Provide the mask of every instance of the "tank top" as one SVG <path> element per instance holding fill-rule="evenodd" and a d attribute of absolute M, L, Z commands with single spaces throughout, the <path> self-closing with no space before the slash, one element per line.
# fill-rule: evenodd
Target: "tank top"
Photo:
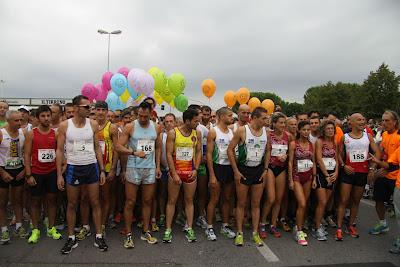
<path fill-rule="evenodd" d="M 166 152 L 166 146 L 167 136 L 167 132 L 163 132 L 162 135 L 162 146 L 161 161 L 161 165 L 164 170 L 168 170 L 168 166 Z"/>
<path fill-rule="evenodd" d="M 155 168 L 155 142 L 157 138 L 157 134 L 156 130 L 155 125 L 151 120 L 148 126 L 144 129 L 136 119 L 134 122 L 134 129 L 129 141 L 129 146 L 135 151 L 142 151 L 146 154 L 146 158 L 141 158 L 133 156 L 132 155 L 128 156 L 128 161 L 127 166 L 130 168 L 143 168 L 147 169 L 151 168 Z"/>
<path fill-rule="evenodd" d="M 186 180 L 191 177 L 194 166 L 194 162 L 197 142 L 199 142 L 196 130 L 192 130 L 189 136 L 184 136 L 179 129 L 178 127 L 174 128 L 175 134 L 175 140 L 173 156 L 175 168 L 178 175 L 182 180 Z"/>
<path fill-rule="evenodd" d="M 25 138 L 22 128 L 18 130 L 18 138 L 12 138 L 9 134 L 5 128 L 1 128 L 2 136 L 3 134 L 3 139 L 0 145 L 0 166 L 6 169 L 18 169 L 24 167 L 23 157 L 23 153 L 24 153 L 23 149 Z"/>
<path fill-rule="evenodd" d="M 112 141 L 110 132 L 111 122 L 108 121 L 104 127 L 104 128 L 100 130 L 97 134 L 100 149 L 102 153 L 103 159 L 104 168 L 106 172 L 110 172 L 112 166 L 113 154 L 113 143 Z"/>
<path fill-rule="evenodd" d="M 288 153 L 288 149 L 289 137 L 286 131 L 283 132 L 283 134 L 282 139 L 280 139 L 275 135 L 274 131 L 271 131 L 270 133 L 271 145 L 270 143 L 271 148 L 270 165 L 275 166 L 286 167 L 287 165 L 287 159 L 285 162 L 281 162 L 278 158 L 278 156 L 286 155 Z"/>
<path fill-rule="evenodd" d="M 327 142 L 322 139 L 320 139 L 322 144 L 322 159 L 324 163 L 325 168 L 327 171 L 331 171 L 335 170 L 336 166 L 336 152 L 335 143 L 333 140 L 333 147 L 328 144 Z"/>
<path fill-rule="evenodd" d="M 47 174 L 55 170 L 56 170 L 56 148 L 57 150 L 55 129 L 50 129 L 50 133 L 46 134 L 41 133 L 38 128 L 34 128 L 33 130 L 32 149 L 31 158 L 31 162 L 32 168 L 31 166 L 32 173 L 37 174 Z"/>
<path fill-rule="evenodd" d="M 249 167 L 254 167 L 259 166 L 262 162 L 265 154 L 265 150 L 267 143 L 267 135 L 265 127 L 262 128 L 262 132 L 261 136 L 255 136 L 251 131 L 249 125 L 245 125 L 245 142 L 237 147 L 239 151 L 238 162 L 240 164 Z"/>
<path fill-rule="evenodd" d="M 318 136 L 313 136 L 311 132 L 309 135 L 309 140 L 314 146 L 315 144 L 316 140 L 317 142 Z"/>
<path fill-rule="evenodd" d="M 355 172 L 362 173 L 368 173 L 368 158 L 369 148 L 370 142 L 367 134 L 363 132 L 362 138 L 356 139 L 352 138 L 347 132 L 344 136 L 344 144 L 346 155 L 346 165 L 351 166 Z"/>
<path fill-rule="evenodd" d="M 68 126 L 66 133 L 66 152 L 67 164 L 72 165 L 76 165 L 80 166 L 92 164 L 97 162 L 94 147 L 94 138 L 93 140 L 94 133 L 89 118 L 86 118 L 85 124 L 82 128 L 78 128 L 74 125 L 72 118 L 67 120 Z"/>
<path fill-rule="evenodd" d="M 296 140 L 295 143 L 294 159 L 293 166 L 294 166 L 293 171 L 293 178 L 301 179 L 302 178 L 308 178 L 312 175 L 313 161 L 312 162 L 313 154 L 313 147 L 312 143 L 308 140 L 308 148 L 306 149 L 301 146 L 298 140 Z"/>
<path fill-rule="evenodd" d="M 199 124 L 197 127 L 197 131 L 198 129 L 201 133 L 202 137 L 202 155 L 205 156 L 207 152 L 207 140 L 209 129 L 205 126 L 203 124 Z"/>
<path fill-rule="evenodd" d="M 216 135 L 214 143 L 214 148 L 212 156 L 213 161 L 215 164 L 224 165 L 230 165 L 229 159 L 228 158 L 227 149 L 231 140 L 232 140 L 233 136 L 233 132 L 232 130 L 228 128 L 228 133 L 223 133 L 217 125 L 214 129 L 216 133 Z"/>

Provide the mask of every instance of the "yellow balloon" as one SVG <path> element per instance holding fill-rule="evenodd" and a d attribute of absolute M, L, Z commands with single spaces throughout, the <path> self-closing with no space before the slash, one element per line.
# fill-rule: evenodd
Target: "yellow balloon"
<path fill-rule="evenodd" d="M 142 94 L 138 96 L 135 101 L 139 102 L 143 99 L 144 95 Z"/>
<path fill-rule="evenodd" d="M 229 90 L 225 92 L 224 99 L 225 102 L 228 107 L 233 107 L 235 105 L 236 101 L 236 95 L 234 91 L 230 90 Z"/>
<path fill-rule="evenodd" d="M 250 97 L 250 93 L 248 88 L 242 87 L 236 93 L 236 98 L 239 103 L 240 104 L 244 104 L 248 102 Z"/>
<path fill-rule="evenodd" d="M 270 115 L 274 112 L 275 107 L 274 102 L 270 99 L 265 99 L 264 101 L 263 99 L 262 105 L 261 103 L 262 107 L 263 107 L 267 110 Z"/>
<path fill-rule="evenodd" d="M 122 95 L 121 94 L 120 98 L 123 103 L 126 103 L 130 96 L 129 91 L 126 89 Z"/>
<path fill-rule="evenodd" d="M 175 108 L 174 100 L 173 100 L 168 104 L 173 108 Z"/>
<path fill-rule="evenodd" d="M 211 79 L 207 79 L 202 82 L 201 87 L 203 93 L 206 97 L 211 98 L 214 94 L 216 90 L 216 86 L 215 82 Z"/>
<path fill-rule="evenodd" d="M 154 94 L 154 98 L 157 104 L 160 105 L 162 104 L 164 100 L 163 99 L 158 92 L 155 91 Z"/>
<path fill-rule="evenodd" d="M 257 97 L 253 97 L 249 100 L 248 105 L 250 108 L 251 113 L 255 108 L 261 106 L 261 102 L 260 101 Z"/>

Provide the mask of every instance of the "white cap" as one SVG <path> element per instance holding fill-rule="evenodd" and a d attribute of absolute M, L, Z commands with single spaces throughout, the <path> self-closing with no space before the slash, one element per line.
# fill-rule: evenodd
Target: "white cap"
<path fill-rule="evenodd" d="M 18 110 L 21 110 L 22 109 L 27 111 L 28 113 L 30 110 L 30 108 L 29 107 L 25 105 L 22 105 L 18 107 Z"/>

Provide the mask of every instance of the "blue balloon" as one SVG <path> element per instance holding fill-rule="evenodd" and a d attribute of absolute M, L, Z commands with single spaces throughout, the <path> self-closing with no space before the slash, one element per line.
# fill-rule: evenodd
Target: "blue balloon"
<path fill-rule="evenodd" d="M 121 101 L 118 95 L 114 92 L 109 92 L 107 97 L 105 101 L 107 102 L 109 109 L 109 110 L 114 111 L 119 109 L 120 110 L 124 109 L 126 106 L 126 104 Z"/>
<path fill-rule="evenodd" d="M 139 97 L 140 93 L 136 92 L 131 86 L 128 81 L 128 85 L 127 89 L 132 99 L 135 100 Z"/>
<path fill-rule="evenodd" d="M 110 84 L 113 92 L 118 96 L 122 95 L 126 88 L 127 88 L 128 84 L 127 80 L 125 76 L 119 73 L 117 73 L 113 75 L 110 81 Z"/>

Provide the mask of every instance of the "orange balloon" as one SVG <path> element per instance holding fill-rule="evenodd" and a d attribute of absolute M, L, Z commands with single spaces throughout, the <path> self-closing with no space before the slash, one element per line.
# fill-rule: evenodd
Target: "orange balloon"
<path fill-rule="evenodd" d="M 263 107 L 267 110 L 270 115 L 274 112 L 275 107 L 274 102 L 270 99 L 265 99 L 264 101 L 263 99 L 262 105 L 261 103 L 262 107 Z"/>
<path fill-rule="evenodd" d="M 216 86 L 215 82 L 211 79 L 207 79 L 202 82 L 201 87 L 203 93 L 206 97 L 211 98 L 214 94 L 216 90 Z"/>
<path fill-rule="evenodd" d="M 249 100 L 248 105 L 250 108 L 251 113 L 255 108 L 261 106 L 261 102 L 257 97 L 253 97 Z"/>
<path fill-rule="evenodd" d="M 227 106 L 229 107 L 233 107 L 235 105 L 236 101 L 236 95 L 234 91 L 230 90 L 226 91 L 226 92 L 224 96 L 224 100 Z"/>
<path fill-rule="evenodd" d="M 250 93 L 248 89 L 244 87 L 241 87 L 236 93 L 236 97 L 237 101 L 241 104 L 245 104 L 249 101 L 250 97 Z"/>

